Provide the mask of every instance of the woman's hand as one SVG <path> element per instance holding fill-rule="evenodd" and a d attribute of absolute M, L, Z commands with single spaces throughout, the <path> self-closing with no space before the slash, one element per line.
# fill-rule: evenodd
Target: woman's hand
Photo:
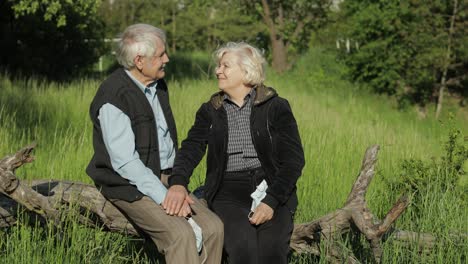
<path fill-rule="evenodd" d="M 262 202 L 261 202 L 257 208 L 256 208 L 254 213 L 253 215 L 249 220 L 251 224 L 258 225 L 262 224 L 272 219 L 274 211 L 271 207 L 266 204 Z"/>
<path fill-rule="evenodd" d="M 169 188 L 165 198 L 162 204 L 163 208 L 165 209 L 167 214 L 172 215 L 182 215 L 186 216 L 188 212 L 187 206 L 194 203 L 193 199 L 189 196 L 187 191 L 184 186 L 180 185 L 174 185 Z M 182 208 L 182 213 L 180 212 Z"/>

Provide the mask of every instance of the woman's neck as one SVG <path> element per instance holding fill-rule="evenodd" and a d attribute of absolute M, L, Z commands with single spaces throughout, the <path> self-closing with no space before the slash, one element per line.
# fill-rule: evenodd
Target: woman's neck
<path fill-rule="evenodd" d="M 244 100 L 248 93 L 249 94 L 251 91 L 252 87 L 243 85 L 243 86 L 237 88 L 230 91 L 225 91 L 229 96 L 231 101 L 235 103 L 236 105 L 241 106 L 244 104 Z"/>

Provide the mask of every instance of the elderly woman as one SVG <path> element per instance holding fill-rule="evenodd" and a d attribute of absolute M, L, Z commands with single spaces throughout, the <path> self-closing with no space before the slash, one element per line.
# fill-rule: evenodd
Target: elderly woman
<path fill-rule="evenodd" d="M 204 195 L 210 208 L 220 217 L 224 224 L 225 236 L 224 247 L 230 263 L 287 263 L 290 237 L 293 229 L 293 215 L 297 206 L 296 183 L 304 165 L 304 156 L 297 125 L 288 101 L 280 97 L 274 89 L 264 85 L 265 75 L 265 60 L 257 49 L 246 43 L 229 43 L 215 52 L 217 63 L 216 74 L 220 91 L 212 96 L 210 100 L 202 105 L 196 115 L 195 122 L 176 157 L 172 177 L 168 180 L 171 186 L 178 185 L 187 186 L 192 173 L 203 157 L 208 144 L 207 171 Z M 258 205 L 254 204 L 251 195 L 264 180 L 267 193 L 261 193 L 257 199 Z"/>

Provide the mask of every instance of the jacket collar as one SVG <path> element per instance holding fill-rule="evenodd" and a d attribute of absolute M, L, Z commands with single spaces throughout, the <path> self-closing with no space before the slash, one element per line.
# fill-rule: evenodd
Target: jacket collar
<path fill-rule="evenodd" d="M 256 86 L 252 89 L 256 89 L 256 93 L 253 104 L 255 106 L 259 105 L 267 101 L 276 96 L 277 96 L 277 92 L 272 87 L 268 87 L 262 84 Z M 216 110 L 220 108 L 223 104 L 224 97 L 225 93 L 221 91 L 211 96 L 210 102 Z"/>

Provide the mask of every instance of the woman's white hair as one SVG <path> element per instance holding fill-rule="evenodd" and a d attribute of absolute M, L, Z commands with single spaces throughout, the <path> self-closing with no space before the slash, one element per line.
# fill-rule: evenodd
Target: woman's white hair
<path fill-rule="evenodd" d="M 116 51 L 116 56 L 118 63 L 128 70 L 136 66 L 135 65 L 134 60 L 136 56 L 153 56 L 157 48 L 156 44 L 158 39 L 162 41 L 162 45 L 165 45 L 166 41 L 166 37 L 164 31 L 151 25 L 145 24 L 135 24 L 126 28 L 124 32 L 121 34 Z"/>
<path fill-rule="evenodd" d="M 265 69 L 266 61 L 263 56 L 261 52 L 256 48 L 249 44 L 244 42 L 228 42 L 227 44 L 221 47 L 214 52 L 214 56 L 217 64 L 218 64 L 225 53 L 231 52 L 235 53 L 238 57 L 238 62 L 240 67 L 245 73 L 244 79 L 244 83 L 248 85 L 254 86 L 262 84 L 265 80 Z"/>

